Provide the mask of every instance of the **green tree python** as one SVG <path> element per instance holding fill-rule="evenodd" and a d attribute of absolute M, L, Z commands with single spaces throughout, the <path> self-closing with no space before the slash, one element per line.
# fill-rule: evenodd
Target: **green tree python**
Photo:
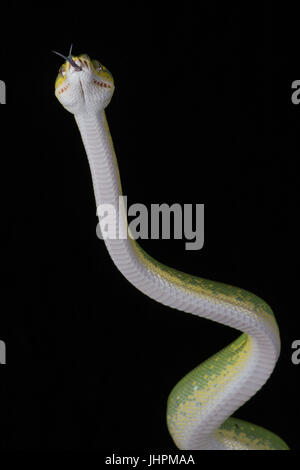
<path fill-rule="evenodd" d="M 131 236 L 123 237 L 119 236 L 121 230 L 128 230 L 127 217 L 124 208 L 119 209 L 119 198 L 122 194 L 118 165 L 105 113 L 114 91 L 114 81 L 110 72 L 99 62 L 91 59 L 85 54 L 73 56 L 71 47 L 68 57 L 58 54 L 66 60 L 59 70 L 55 85 L 55 95 L 66 110 L 74 114 L 88 158 L 97 207 L 114 207 L 117 219 L 110 221 L 115 224 L 116 237 L 106 236 L 104 241 L 114 263 L 127 280 L 147 296 L 167 306 L 227 325 L 242 332 L 237 339 L 190 372 L 174 387 L 169 396 L 167 406 L 167 425 L 175 445 L 182 450 L 210 449 L 215 450 L 285 450 L 289 447 L 283 440 L 273 433 L 261 427 L 230 416 L 262 387 L 272 373 L 280 352 L 280 339 L 278 327 L 272 311 L 268 304 L 256 295 L 240 288 L 190 275 L 164 265 L 149 256 Z"/>

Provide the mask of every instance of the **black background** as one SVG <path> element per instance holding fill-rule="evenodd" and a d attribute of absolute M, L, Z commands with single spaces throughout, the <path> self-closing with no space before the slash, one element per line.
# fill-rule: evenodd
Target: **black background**
<path fill-rule="evenodd" d="M 7 104 L 1 107 L 1 264 L 2 280 L 0 338 L 7 343 L 7 365 L 1 367 L 1 448 L 11 450 L 63 450 L 172 451 L 176 450 L 166 428 L 165 417 L 167 396 L 180 377 L 238 336 L 235 330 L 157 304 L 133 288 L 114 267 L 102 241 L 95 236 L 96 216 L 92 185 L 86 156 L 73 116 L 65 111 L 54 96 L 54 83 L 61 60 L 50 51 L 54 49 L 66 54 L 72 41 L 74 54 L 86 53 L 102 62 L 114 75 L 116 90 L 107 114 L 119 164 L 124 193 L 130 203 L 194 203 L 205 203 L 205 244 L 201 251 L 185 251 L 184 241 L 151 240 L 140 243 L 152 256 L 177 269 L 245 288 L 264 298 L 274 310 L 281 331 L 282 353 L 270 381 L 234 415 L 261 425 L 280 435 L 296 451 L 299 445 L 297 428 L 300 413 L 297 389 L 300 370 L 291 361 L 292 341 L 299 339 L 297 229 L 298 209 L 296 197 L 300 108 L 291 103 L 291 82 L 300 78 L 297 13 L 292 8 L 260 3 L 258 7 L 243 8 L 216 2 L 201 4 L 189 2 L 163 9 L 162 4 L 130 2 L 114 4 L 100 2 L 70 9 L 70 5 L 32 6 L 23 11 L 16 3 L 2 19 L 9 26 L 1 31 L 1 79 L 7 83 Z"/>

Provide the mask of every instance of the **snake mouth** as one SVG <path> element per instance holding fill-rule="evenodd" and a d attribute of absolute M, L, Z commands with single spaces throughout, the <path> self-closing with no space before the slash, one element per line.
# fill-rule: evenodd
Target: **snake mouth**
<path fill-rule="evenodd" d="M 99 80 L 93 79 L 93 83 L 97 86 L 100 87 L 111 88 L 111 84 L 110 86 L 109 84 Z"/>
<path fill-rule="evenodd" d="M 69 57 L 71 58 L 68 58 L 68 61 L 71 67 L 72 66 L 74 69 L 74 71 L 79 72 L 77 71 L 82 71 L 82 67 L 76 63 L 73 59 L 74 58 Z"/>

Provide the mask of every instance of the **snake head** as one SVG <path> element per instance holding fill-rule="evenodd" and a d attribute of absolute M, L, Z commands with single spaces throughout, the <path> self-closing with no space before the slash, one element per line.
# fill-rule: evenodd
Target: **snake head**
<path fill-rule="evenodd" d="M 114 82 L 111 74 L 99 61 L 90 59 L 88 55 L 84 54 L 77 56 L 72 55 L 72 45 L 68 57 L 54 51 L 52 51 L 67 60 L 60 68 L 55 83 L 55 95 L 63 106 L 70 112 L 74 114 L 101 112 L 109 103 L 113 94 L 114 88 Z"/>

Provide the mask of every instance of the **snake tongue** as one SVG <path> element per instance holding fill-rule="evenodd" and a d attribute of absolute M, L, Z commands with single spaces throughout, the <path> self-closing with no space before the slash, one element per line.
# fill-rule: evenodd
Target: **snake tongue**
<path fill-rule="evenodd" d="M 53 50 L 52 52 L 58 55 L 63 58 L 71 64 L 76 71 L 80 71 L 83 69 L 78 65 L 77 65 L 73 59 L 71 54 L 72 46 L 71 47 L 70 52 L 68 56 L 66 56 L 58 52 Z"/>
<path fill-rule="evenodd" d="M 70 57 L 68 57 L 67 60 L 74 68 L 77 71 L 81 71 L 82 69 L 82 67 L 81 67 L 75 63 L 75 61 Z"/>

